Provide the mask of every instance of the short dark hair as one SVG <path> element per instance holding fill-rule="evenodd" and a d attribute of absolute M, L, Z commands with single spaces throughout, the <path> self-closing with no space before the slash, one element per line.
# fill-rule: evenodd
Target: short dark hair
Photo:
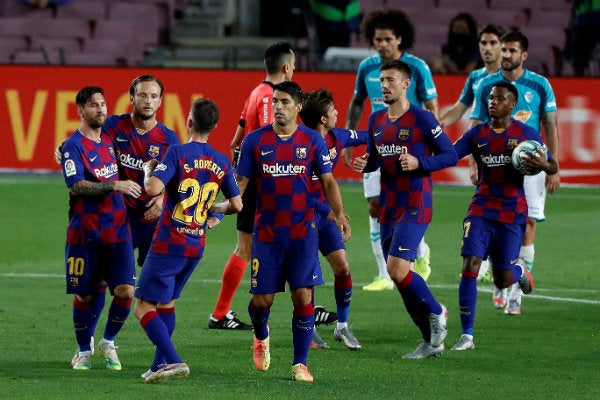
<path fill-rule="evenodd" d="M 528 51 L 529 42 L 527 36 L 523 33 L 520 31 L 511 31 L 504 34 L 501 38 L 501 42 L 519 42 L 522 51 Z"/>
<path fill-rule="evenodd" d="M 362 38 L 371 46 L 373 43 L 373 39 L 375 35 L 375 30 L 380 29 L 388 29 L 394 32 L 394 36 L 402 38 L 401 44 L 398 46 L 399 50 L 404 51 L 409 49 L 414 45 L 415 39 L 415 28 L 406 12 L 398 9 L 384 9 L 372 11 L 364 18 L 360 29 Z"/>
<path fill-rule="evenodd" d="M 493 87 L 491 88 L 496 87 L 506 88 L 509 92 L 513 94 L 515 98 L 515 100 L 518 100 L 518 91 L 516 87 L 512 84 L 506 81 L 498 81 L 491 86 Z"/>
<path fill-rule="evenodd" d="M 492 34 L 496 35 L 500 40 L 505 33 L 505 31 L 501 26 L 494 24 L 488 24 L 486 25 L 485 25 L 479 30 L 478 35 L 478 39 L 480 40 L 482 35 L 485 34 Z"/>
<path fill-rule="evenodd" d="M 199 98 L 194 101 L 191 108 L 191 117 L 194 131 L 201 134 L 208 133 L 215 128 L 220 116 L 220 111 L 217 105 L 212 100 L 204 98 Z"/>
<path fill-rule="evenodd" d="M 391 69 L 395 69 L 405 74 L 407 78 L 411 79 L 412 73 L 410 67 L 405 62 L 398 60 L 394 60 L 387 62 L 383 63 L 380 67 L 380 71 L 388 70 Z"/>
<path fill-rule="evenodd" d="M 293 98 L 295 102 L 299 104 L 303 102 L 304 98 L 304 94 L 301 88 L 297 83 L 290 81 L 284 81 L 273 86 L 273 91 L 280 91 L 284 92 L 288 94 Z"/>
<path fill-rule="evenodd" d="M 282 66 L 287 62 L 289 62 L 293 53 L 293 48 L 291 43 L 287 42 L 280 41 L 270 45 L 267 48 L 264 55 L 264 61 L 266 69 L 268 74 L 273 74 L 279 71 Z"/>
<path fill-rule="evenodd" d="M 162 83 L 160 79 L 154 76 L 148 74 L 144 74 L 137 77 L 131 82 L 129 90 L 129 94 L 132 96 L 135 94 L 136 90 L 138 84 L 144 82 L 156 82 L 160 88 L 160 96 L 162 97 L 163 92 L 164 88 Z"/>
<path fill-rule="evenodd" d="M 95 86 L 87 86 L 78 91 L 76 95 L 75 101 L 77 106 L 84 107 L 94 94 L 98 93 L 104 96 L 104 92 L 102 88 Z"/>
<path fill-rule="evenodd" d="M 299 114 L 304 124 L 310 128 L 316 129 L 321 120 L 321 116 L 326 116 L 329 108 L 333 101 L 333 96 L 331 92 L 325 88 L 321 88 L 307 93 L 306 92 L 302 108 Z"/>

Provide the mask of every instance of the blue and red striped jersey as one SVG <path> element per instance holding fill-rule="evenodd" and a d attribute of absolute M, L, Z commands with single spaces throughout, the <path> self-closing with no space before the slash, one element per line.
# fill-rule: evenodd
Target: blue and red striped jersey
<path fill-rule="evenodd" d="M 324 138 L 328 149 L 332 167 L 334 170 L 340 159 L 341 149 L 349 147 L 354 147 L 366 144 L 368 131 L 364 130 L 351 130 L 335 127 L 328 131 Z M 315 211 L 324 215 L 328 215 L 331 210 L 328 204 L 320 181 L 316 175 L 312 175 L 312 180 L 311 193 L 314 197 L 315 201 Z"/>
<path fill-rule="evenodd" d="M 325 141 L 319 133 L 301 124 L 290 138 L 283 140 L 278 136 L 270 124 L 248 134 L 242 143 L 240 159 L 236 172 L 240 175 L 255 181 L 257 185 L 257 196 L 255 220 L 255 232 L 259 241 L 266 242 L 274 242 L 277 236 L 295 239 L 307 236 L 306 221 L 314 221 L 314 200 L 310 195 L 312 174 L 320 175 L 332 172 L 331 162 Z"/>
<path fill-rule="evenodd" d="M 103 129 L 115 143 L 121 168 L 120 172 L 122 180 L 132 180 L 143 186 L 144 175 L 142 165 L 151 159 L 161 160 L 169 146 L 180 143 L 179 138 L 175 132 L 169 129 L 159 122 L 152 130 L 142 133 L 138 133 L 133 125 L 130 114 L 124 114 L 111 116 L 107 118 Z M 150 198 L 144 190 L 141 195 L 136 199 L 126 195 L 125 198 L 127 206 L 134 215 L 142 215 L 146 209 L 146 204 Z"/>
<path fill-rule="evenodd" d="M 235 180 L 229 159 L 206 143 L 192 142 L 170 146 L 161 162 L 157 166 L 152 175 L 164 182 L 166 193 L 162 212 L 153 239 L 150 251 L 154 253 L 201 258 L 205 242 L 205 235 L 208 212 L 220 192 L 227 198 L 239 195 L 239 189 Z"/>
<path fill-rule="evenodd" d="M 472 153 L 477 164 L 479 180 L 467 214 L 507 223 L 524 224 L 527 219 L 527 205 L 523 185 L 524 176 L 513 167 L 511 160 L 512 151 L 520 142 L 531 139 L 543 143 L 539 132 L 527 125 L 515 120 L 503 131 L 497 132 L 487 123 L 477 125 L 466 132 L 455 142 L 454 147 L 460 159 Z M 550 152 L 547 157 L 551 159 Z"/>
<path fill-rule="evenodd" d="M 369 134 L 367 140 L 367 151 L 370 157 L 363 172 L 372 172 L 379 168 L 381 169 L 381 185 L 379 223 L 394 223 L 401 221 L 420 223 L 430 223 L 432 216 L 432 183 L 431 172 L 455 165 L 458 159 L 452 144 L 431 112 L 411 104 L 408 110 L 399 118 L 394 121 L 389 120 L 388 110 L 384 109 L 371 114 L 369 121 Z M 419 168 L 414 171 L 403 171 L 398 157 L 405 153 L 418 158 Z"/>
<path fill-rule="evenodd" d="M 69 220 L 67 230 L 67 243 L 76 245 L 116 243 L 131 240 L 131 234 L 123 195 L 115 191 L 99 196 L 87 196 L 75 195 L 69 191 Z M 64 143 L 62 149 L 62 164 L 65 183 L 69 187 L 80 181 L 102 182 L 119 180 L 119 173 L 114 144 L 106 134 L 102 134 L 99 143 L 85 137 L 77 129 Z"/>

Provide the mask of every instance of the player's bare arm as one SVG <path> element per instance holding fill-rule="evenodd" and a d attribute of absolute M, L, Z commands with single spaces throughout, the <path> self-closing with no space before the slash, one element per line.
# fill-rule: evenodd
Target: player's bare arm
<path fill-rule="evenodd" d="M 124 181 L 117 181 L 97 182 L 87 181 L 83 181 L 80 181 L 70 186 L 71 192 L 76 195 L 87 196 L 99 196 L 113 191 L 117 191 L 123 194 L 126 194 L 136 198 L 141 194 L 141 186 L 135 182 L 130 180 Z"/>
<path fill-rule="evenodd" d="M 361 117 L 364 109 L 364 103 L 353 97 L 351 101 L 349 106 L 347 118 L 346 129 L 356 129 L 357 124 Z M 347 147 L 342 149 L 341 154 L 341 160 L 345 166 L 352 169 L 353 147 Z"/>
<path fill-rule="evenodd" d="M 327 173 L 319 176 L 323 189 L 325 195 L 328 203 L 330 205 L 336 224 L 342 235 L 344 242 L 351 238 L 351 230 L 348 217 L 344 210 L 341 194 L 339 187 L 334 178 L 332 173 Z"/>
<path fill-rule="evenodd" d="M 555 162 L 559 165 L 559 143 L 557 119 L 557 111 L 544 113 L 542 117 L 542 124 L 544 128 L 546 144 Z M 552 194 L 560 187 L 560 174 L 558 173 L 551 175 L 547 174 L 546 179 L 546 186 L 548 194 Z"/>
<path fill-rule="evenodd" d="M 435 117 L 437 120 L 439 113 L 439 104 L 437 98 L 435 98 L 424 102 L 424 108 L 430 111 Z"/>

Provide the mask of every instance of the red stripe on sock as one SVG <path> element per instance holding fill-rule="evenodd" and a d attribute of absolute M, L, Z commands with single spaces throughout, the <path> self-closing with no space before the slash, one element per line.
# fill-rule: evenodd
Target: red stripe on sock
<path fill-rule="evenodd" d="M 175 313 L 175 307 L 170 307 L 168 308 L 157 308 L 157 313 L 164 314 L 170 314 Z"/>
<path fill-rule="evenodd" d="M 87 311 L 91 310 L 92 306 L 91 302 L 84 302 L 80 301 L 77 297 L 74 297 L 73 300 L 73 306 L 76 310 L 81 311 Z"/>
<path fill-rule="evenodd" d="M 157 318 L 159 318 L 159 316 L 157 312 L 153 310 L 154 311 L 150 311 L 143 315 L 141 319 L 140 320 L 140 325 L 141 325 L 144 330 L 148 324 L 149 323 L 150 323 L 152 319 Z"/>
<path fill-rule="evenodd" d="M 131 308 L 132 298 L 125 299 L 115 296 L 114 298 L 113 296 L 113 301 L 118 307 L 125 308 Z"/>
<path fill-rule="evenodd" d="M 404 279 L 397 284 L 398 287 L 401 288 L 405 288 L 409 286 L 412 281 L 413 277 L 413 271 L 411 270 L 410 269 Z"/>
<path fill-rule="evenodd" d="M 314 314 L 314 305 L 311 303 L 309 303 L 304 305 L 294 306 L 293 311 L 293 315 L 296 316 L 303 317 L 310 316 Z"/>
<path fill-rule="evenodd" d="M 343 276 L 334 276 L 334 287 L 341 289 L 348 289 L 352 288 L 352 279 L 350 274 Z"/>
<path fill-rule="evenodd" d="M 477 278 L 478 276 L 478 272 L 474 272 L 463 269 L 461 272 L 461 275 L 466 278 Z"/>

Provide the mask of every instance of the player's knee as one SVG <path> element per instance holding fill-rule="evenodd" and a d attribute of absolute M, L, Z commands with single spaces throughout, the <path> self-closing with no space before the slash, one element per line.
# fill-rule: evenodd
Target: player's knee
<path fill-rule="evenodd" d="M 134 286 L 130 285 L 124 284 L 122 285 L 118 285 L 114 290 L 114 296 L 118 297 L 122 299 L 127 300 L 132 299 L 134 294 Z"/>

